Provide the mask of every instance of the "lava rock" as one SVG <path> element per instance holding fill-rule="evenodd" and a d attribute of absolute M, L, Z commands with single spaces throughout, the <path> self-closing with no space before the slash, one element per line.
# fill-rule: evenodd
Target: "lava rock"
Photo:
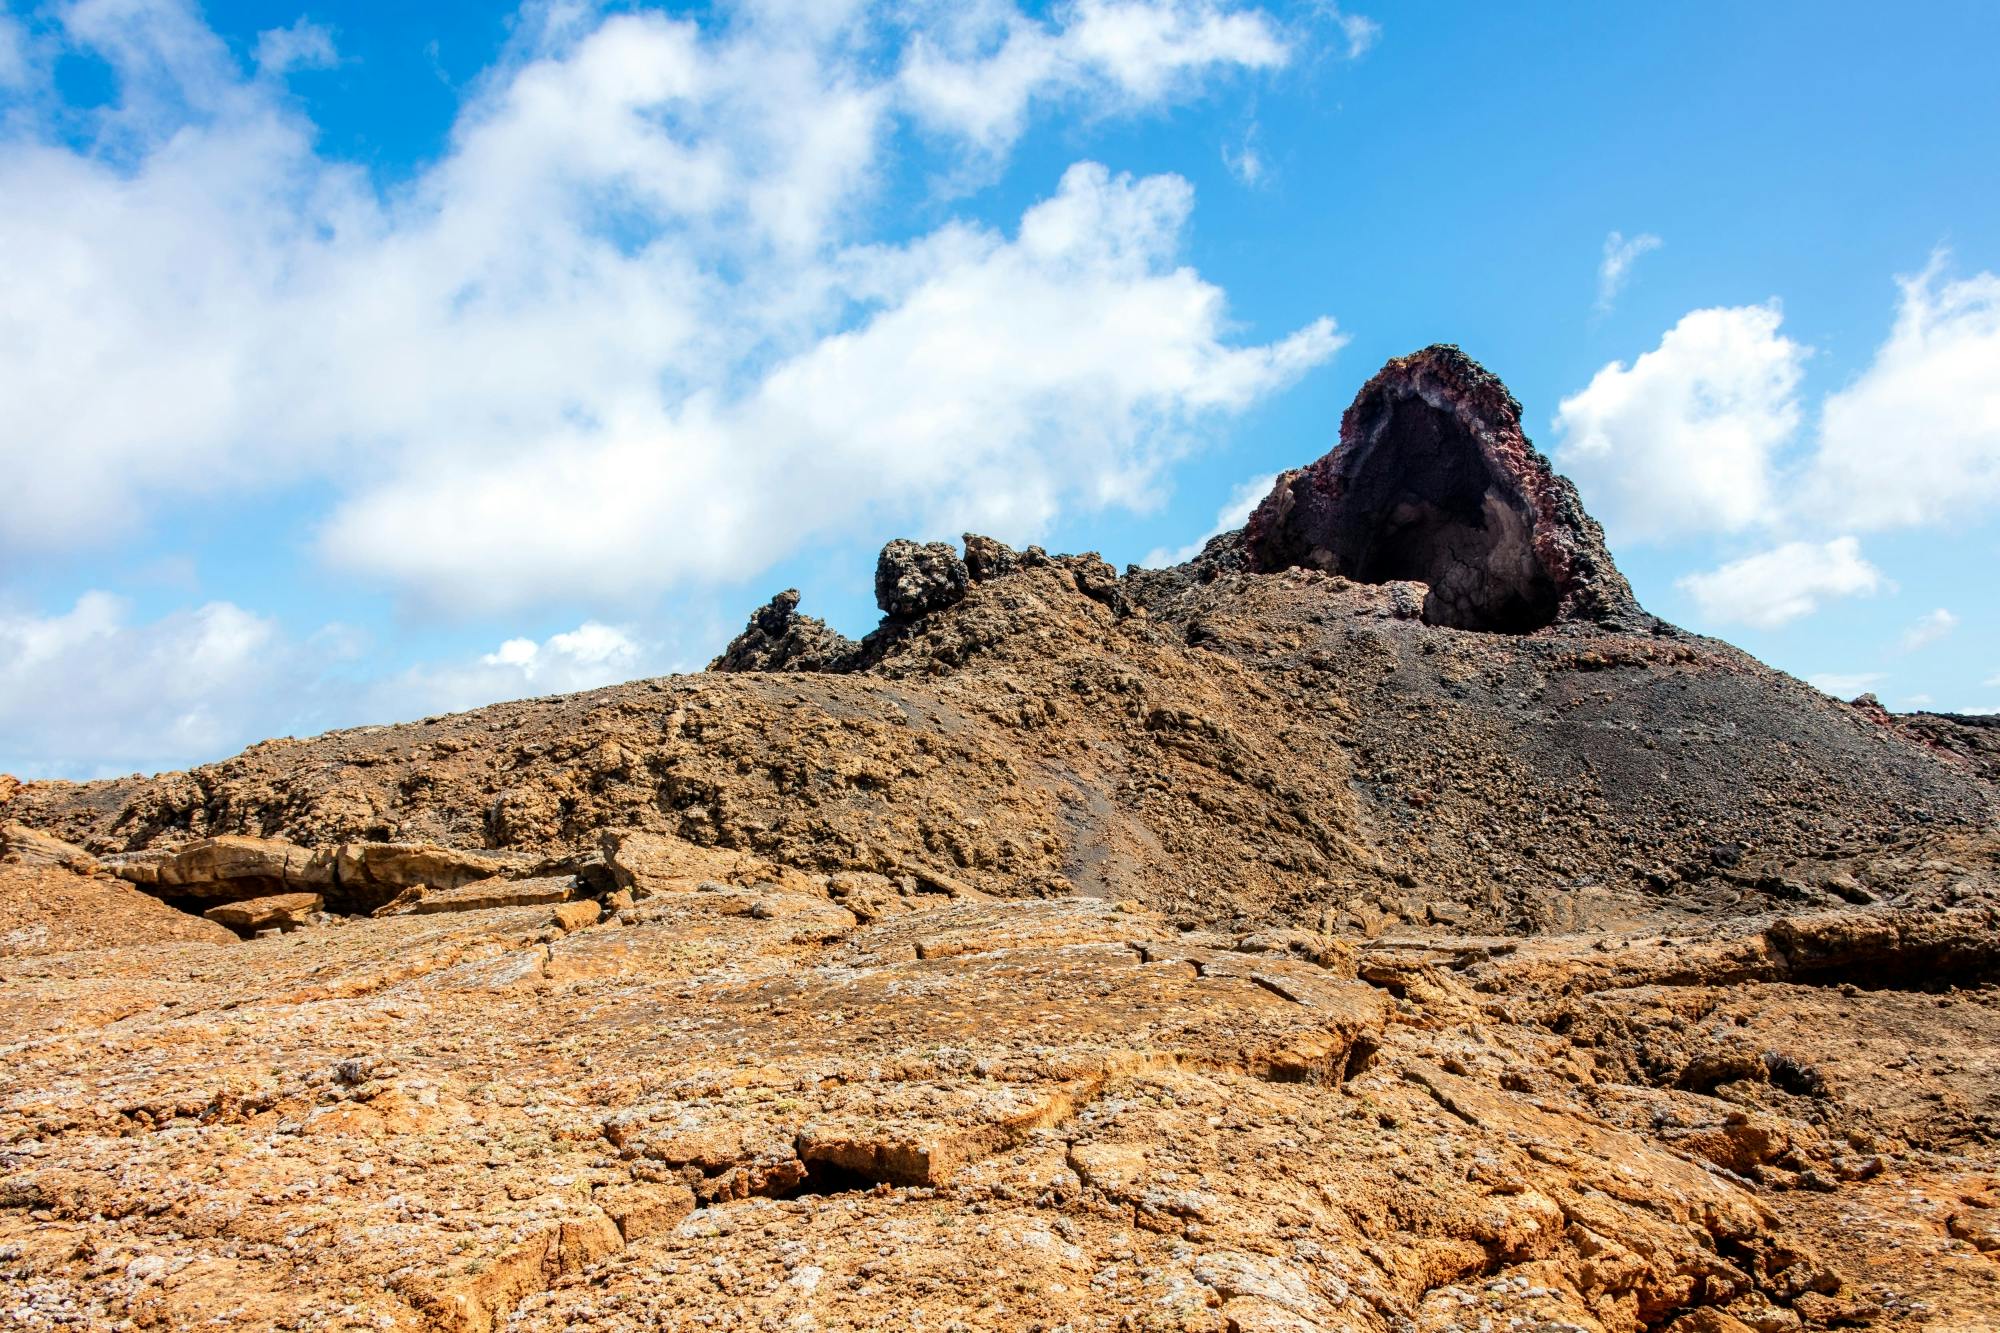
<path fill-rule="evenodd" d="M 1500 380 L 1452 345 L 1437 345 L 1391 361 L 1364 386 L 1343 418 L 1339 445 L 1315 464 L 1283 474 L 1245 526 L 1244 545 L 1250 569 L 1265 573 L 1305 565 L 1371 584 L 1413 579 L 1429 586 L 1423 617 L 1429 623 L 1478 630 L 1525 633 L 1560 620 L 1586 620 L 1642 630 L 1648 621 L 1608 552 L 1600 525 L 1585 512 L 1573 484 L 1557 474 L 1521 431 L 1521 407 Z"/>
<path fill-rule="evenodd" d="M 799 590 L 787 589 L 753 612 L 746 627 L 707 668 L 712 671 L 788 671 L 837 672 L 845 669 L 859 645 L 828 627 L 822 619 L 798 614 Z"/>
<path fill-rule="evenodd" d="M 951 546 L 944 543 L 921 544 L 900 538 L 887 544 L 879 556 L 875 578 L 876 600 L 883 613 L 892 620 L 905 621 L 955 605 L 964 599 L 970 582 L 968 567 Z"/>
<path fill-rule="evenodd" d="M 1012 548 L 994 538 L 968 533 L 964 535 L 964 558 L 969 576 L 973 582 L 988 582 L 1014 572 L 1021 567 L 1021 558 Z"/>

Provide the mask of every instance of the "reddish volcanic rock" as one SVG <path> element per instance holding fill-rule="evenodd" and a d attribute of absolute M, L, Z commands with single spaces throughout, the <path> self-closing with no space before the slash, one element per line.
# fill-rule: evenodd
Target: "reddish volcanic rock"
<path fill-rule="evenodd" d="M 1605 546 L 1601 527 L 1584 511 L 1576 491 L 1524 437 L 1519 404 L 1498 379 L 1452 345 L 1438 345 L 1390 362 L 1364 386 L 1343 418 L 1339 446 L 1312 465 L 1285 474 L 1247 522 L 1243 542 L 1252 568 L 1265 573 L 1305 565 L 1373 584 L 1408 579 L 1427 583 L 1426 622 L 1468 629 L 1526 633 L 1560 619 L 1636 624 L 1645 618 Z"/>

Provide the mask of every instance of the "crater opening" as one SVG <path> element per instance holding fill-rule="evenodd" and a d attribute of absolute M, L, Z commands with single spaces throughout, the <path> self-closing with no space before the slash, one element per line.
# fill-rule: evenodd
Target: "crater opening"
<path fill-rule="evenodd" d="M 1520 430 L 1520 406 L 1495 377 L 1454 347 L 1439 345 L 1390 362 L 1364 386 L 1343 418 L 1338 447 L 1308 467 L 1286 474 L 1247 522 L 1242 539 L 1250 567 L 1264 573 L 1304 564 L 1364 582 L 1416 581 L 1428 586 L 1421 617 L 1430 624 L 1487 632 L 1529 633 L 1566 618 L 1609 621 L 1641 614 L 1603 545 L 1602 530 L 1584 511 L 1573 487 L 1556 473 Z"/>
<path fill-rule="evenodd" d="M 1328 534 L 1332 568 L 1360 582 L 1418 581 L 1430 587 L 1422 615 L 1427 623 L 1484 631 L 1526 633 L 1551 623 L 1558 613 L 1559 592 L 1534 549 L 1531 518 L 1523 502 L 1497 483 L 1481 450 L 1455 416 L 1418 398 L 1380 398 L 1373 403 L 1375 420 L 1363 423 L 1362 446 L 1355 450 L 1342 484 L 1345 521 Z"/>

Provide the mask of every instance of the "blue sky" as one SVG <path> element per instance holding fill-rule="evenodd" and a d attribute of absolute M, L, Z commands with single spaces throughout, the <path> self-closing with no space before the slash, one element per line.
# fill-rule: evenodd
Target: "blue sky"
<path fill-rule="evenodd" d="M 2000 629 L 1990 575 L 2000 553 L 2000 170 L 2000 10 L 1987 4 L 1686 6 L 1295 5 L 1196 0 L 856 3 L 293 5 L 7 1 L 0 17 L 0 450 L 12 496 L 0 509 L 0 772 L 82 777 L 199 763 L 258 740 L 699 666 L 779 587 L 852 634 L 872 626 L 871 561 L 885 539 L 976 531 L 1143 563 L 1197 542 L 1271 474 L 1324 453 L 1353 392 L 1387 357 L 1455 340 L 1513 387 L 1536 442 L 1577 480 L 1647 606 L 1845 695 L 1870 688 L 1893 707 L 2000 708 Z"/>

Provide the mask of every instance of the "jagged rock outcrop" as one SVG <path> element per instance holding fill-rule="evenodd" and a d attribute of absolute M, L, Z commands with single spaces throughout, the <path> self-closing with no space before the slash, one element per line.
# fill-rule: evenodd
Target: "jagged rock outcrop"
<path fill-rule="evenodd" d="M 1303 565 L 1371 584 L 1412 579 L 1429 585 L 1423 616 L 1430 623 L 1468 629 L 1525 633 L 1564 618 L 1641 626 L 1643 615 L 1606 548 L 1601 527 L 1585 512 L 1573 485 L 1554 471 L 1521 431 L 1521 407 L 1498 379 L 1453 346 L 1437 345 L 1392 361 L 1365 385 L 1343 417 L 1339 445 L 1315 464 L 1284 474 L 1245 526 L 1243 542 L 1250 569 L 1267 572 Z"/>
<path fill-rule="evenodd" d="M 1005 543 L 993 538 L 967 532 L 964 536 L 964 560 L 970 579 L 975 582 L 987 582 L 1009 575 L 1022 566 L 1022 556 Z M 1039 557 L 1040 553 L 1037 548 L 1034 553 Z"/>
<path fill-rule="evenodd" d="M 103 869 L 166 900 L 193 905 L 229 903 L 310 893 L 322 895 L 340 911 L 369 913 L 405 894 L 455 888 L 480 880 L 525 872 L 534 859 L 504 853 L 492 854 L 412 842 L 362 841 L 312 848 L 269 837 L 225 834 L 177 845 L 108 854 L 101 861 Z"/>
<path fill-rule="evenodd" d="M 921 544 L 901 539 L 889 542 L 880 553 L 875 574 L 876 603 L 891 621 L 905 621 L 955 605 L 965 597 L 970 578 L 966 564 L 948 543 Z"/>
<path fill-rule="evenodd" d="M 767 605 L 752 613 L 748 625 L 707 668 L 712 671 L 839 671 L 853 658 L 860 645 L 828 627 L 822 619 L 798 614 L 800 592 L 789 588 L 775 595 Z"/>

